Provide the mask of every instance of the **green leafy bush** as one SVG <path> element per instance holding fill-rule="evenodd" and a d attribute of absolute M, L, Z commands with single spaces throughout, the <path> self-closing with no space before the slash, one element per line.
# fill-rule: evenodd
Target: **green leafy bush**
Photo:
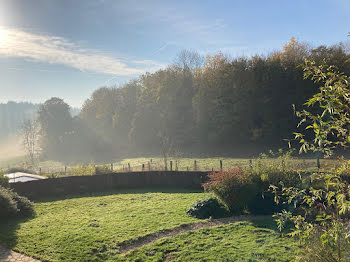
<path fill-rule="evenodd" d="M 34 215 L 34 210 L 33 205 L 26 197 L 20 196 L 15 192 L 14 192 L 10 189 L 0 186 L 0 219 L 4 219 L 14 217 L 25 217 Z"/>
<path fill-rule="evenodd" d="M 214 172 L 209 175 L 209 182 L 203 184 L 204 190 L 214 192 L 216 196 L 224 202 L 231 212 L 235 213 L 239 213 L 243 211 L 248 205 L 251 200 L 257 193 L 258 188 L 257 185 L 250 174 L 241 168 L 237 167 L 227 171 Z"/>
<path fill-rule="evenodd" d="M 33 205 L 31 201 L 27 198 L 19 195 L 15 192 L 12 191 L 12 196 L 15 201 L 16 201 L 18 210 L 19 210 L 17 214 L 18 216 L 23 217 L 27 217 L 32 216 L 35 214 Z"/>
<path fill-rule="evenodd" d="M 98 165 L 100 166 L 96 166 L 96 174 L 105 174 L 112 173 L 110 165 Z"/>
<path fill-rule="evenodd" d="M 260 192 L 254 196 L 248 204 L 248 209 L 251 214 L 260 215 L 264 215 L 273 214 L 277 212 L 279 212 L 285 209 L 288 210 L 292 210 L 293 206 L 292 205 L 284 204 L 281 203 L 277 204 L 274 200 L 274 196 L 272 192 L 264 192 L 262 193 Z"/>
<path fill-rule="evenodd" d="M 18 207 L 17 209 L 17 204 L 15 200 L 12 195 L 12 193 L 10 190 L 0 186 L 0 219 L 2 219 L 16 216 L 16 215 L 19 211 Z"/>
<path fill-rule="evenodd" d="M 299 172 L 288 167 L 288 161 L 291 157 L 292 151 L 284 152 L 280 150 L 276 153 L 271 151 L 269 156 L 262 154 L 259 158 L 254 161 L 254 165 L 250 168 L 246 170 L 251 176 L 257 187 L 257 194 L 253 196 L 248 205 L 249 211 L 253 214 L 272 214 L 281 211 L 282 209 L 286 209 L 290 210 L 292 207 L 286 204 L 277 204 L 274 200 L 274 196 L 269 187 L 271 184 L 283 186 L 291 186 L 302 187 L 302 178 Z"/>
<path fill-rule="evenodd" d="M 287 163 L 292 151 L 284 153 L 280 150 L 278 154 L 270 152 L 271 156 L 276 158 L 272 159 L 264 155 L 254 161 L 254 164 L 249 168 L 244 169 L 237 167 L 231 170 L 213 173 L 209 175 L 210 181 L 203 185 L 206 190 L 214 192 L 218 198 L 222 200 L 232 212 L 237 213 L 241 212 L 246 208 L 251 214 L 271 214 L 286 209 L 290 210 L 290 205 L 278 205 L 274 200 L 273 193 L 269 191 L 270 184 L 294 186 L 302 186 L 301 176 L 298 172 L 287 167 Z"/>
<path fill-rule="evenodd" d="M 318 172 L 311 175 L 309 184 L 302 188 L 292 185 L 288 186 L 274 185 L 269 186 L 274 191 L 276 201 L 287 201 L 287 203 L 298 203 L 297 212 L 289 212 L 284 210 L 276 214 L 278 227 L 282 230 L 286 223 L 291 222 L 295 225 L 290 235 L 299 237 L 303 246 L 299 253 L 298 261 L 349 261 L 350 255 L 349 221 L 350 209 L 350 186 L 348 177 L 350 166 L 346 161 L 342 167 L 324 173 Z M 319 91 L 304 104 L 310 107 L 315 107 L 311 110 L 296 111 L 296 115 L 301 118 L 298 126 L 307 125 L 302 133 L 293 133 L 301 145 L 300 152 L 321 152 L 328 156 L 332 155 L 336 148 L 346 148 L 350 143 L 350 117 L 349 113 L 350 77 L 339 72 L 337 68 L 323 64 L 318 66 L 313 61 L 305 60 L 304 69 L 304 78 L 310 78 L 319 85 Z M 313 135 L 310 138 L 309 128 Z"/>
<path fill-rule="evenodd" d="M 189 208 L 186 212 L 189 215 L 197 218 L 204 219 L 211 217 L 214 218 L 218 218 L 228 216 L 229 212 L 228 211 L 223 204 L 218 201 L 218 199 L 214 198 L 208 198 L 206 199 L 197 201 L 191 206 Z"/>
<path fill-rule="evenodd" d="M 277 154 L 271 151 L 269 155 L 263 154 L 258 158 L 254 161 L 254 165 L 249 169 L 246 170 L 252 175 L 254 179 L 259 185 L 262 191 L 267 191 L 270 184 L 278 185 L 281 181 L 285 186 L 300 186 L 302 181 L 300 175 L 297 171 L 292 169 L 288 166 L 288 162 L 291 158 L 292 151 L 284 152 L 280 149 Z M 276 158 L 270 158 L 274 156 Z"/>
<path fill-rule="evenodd" d="M 4 187 L 8 187 L 9 185 L 9 180 L 6 176 L 5 177 L 3 173 L 0 173 L 0 186 Z"/>
<path fill-rule="evenodd" d="M 70 174 L 77 176 L 91 175 L 95 175 L 96 173 L 96 169 L 94 164 L 90 164 L 88 165 L 83 165 L 71 167 L 69 169 Z"/>

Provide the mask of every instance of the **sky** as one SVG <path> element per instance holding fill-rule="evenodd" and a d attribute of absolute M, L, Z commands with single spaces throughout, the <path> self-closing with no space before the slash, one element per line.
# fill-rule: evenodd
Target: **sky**
<path fill-rule="evenodd" d="M 350 29 L 350 1 L 346 0 L 226 0 L 191 0 L 142 0 L 20 0 L 0 0 L 0 102 L 17 101 L 43 102 L 51 97 L 60 97 L 73 107 L 80 107 L 93 91 L 103 86 L 121 86 L 129 81 L 147 72 L 153 72 L 172 63 L 179 52 L 184 49 L 193 49 L 204 55 L 222 52 L 233 57 L 266 54 L 280 49 L 293 36 L 299 41 L 308 43 L 314 46 L 323 44 L 328 45 L 349 41 L 348 33 Z"/>

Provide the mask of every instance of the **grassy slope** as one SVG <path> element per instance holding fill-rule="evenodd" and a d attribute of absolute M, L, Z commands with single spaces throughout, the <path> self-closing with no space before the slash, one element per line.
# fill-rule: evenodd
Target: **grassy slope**
<path fill-rule="evenodd" d="M 187 216 L 185 212 L 186 208 L 199 199 L 203 198 L 208 194 L 200 193 L 132 193 L 101 196 L 84 197 L 48 202 L 36 203 L 35 208 L 37 213 L 37 217 L 18 224 L 22 221 L 0 222 L 0 243 L 26 254 L 45 260 L 55 261 L 59 260 L 68 261 L 87 261 L 104 260 L 108 258 L 115 259 L 119 258 L 118 243 L 167 228 L 171 228 L 182 224 L 197 221 L 197 219 Z"/>
<path fill-rule="evenodd" d="M 260 229 L 259 225 L 246 222 L 222 227 L 201 230 L 197 232 L 180 235 L 172 239 L 161 240 L 152 245 L 147 246 L 124 257 L 119 254 L 118 243 L 129 240 L 135 239 L 140 236 L 198 220 L 185 214 L 185 209 L 196 200 L 205 198 L 209 194 L 184 192 L 180 193 L 147 193 L 140 191 L 139 193 L 121 192 L 113 194 L 97 195 L 35 203 L 37 215 L 34 219 L 0 222 L 0 243 L 21 252 L 45 261 L 103 261 L 107 260 L 118 261 L 126 259 L 133 261 L 139 257 L 142 261 L 155 261 L 159 258 L 164 257 L 192 261 L 212 260 L 236 257 L 238 260 L 252 258 L 261 254 L 265 257 L 285 262 L 287 257 L 292 255 L 295 244 L 288 239 L 279 238 L 274 231 L 266 229 Z"/>
<path fill-rule="evenodd" d="M 256 221 L 260 223 L 248 222 L 241 222 L 213 228 L 203 229 L 194 232 L 190 232 L 170 238 L 160 240 L 151 245 L 145 246 L 126 255 L 125 258 L 129 261 L 225 261 L 289 261 L 293 259 L 298 248 L 296 242 L 289 238 L 282 238 L 274 230 L 261 227 L 271 221 Z"/>

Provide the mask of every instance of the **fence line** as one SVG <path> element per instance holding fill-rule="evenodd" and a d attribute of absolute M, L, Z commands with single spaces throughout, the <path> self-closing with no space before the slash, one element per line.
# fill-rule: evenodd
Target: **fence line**
<path fill-rule="evenodd" d="M 153 158 L 147 161 L 133 165 L 129 162 L 125 163 L 94 164 L 71 166 L 64 166 L 42 167 L 25 169 L 17 168 L 18 171 L 31 172 L 39 175 L 54 176 L 86 175 L 104 174 L 114 172 L 116 173 L 121 172 L 158 171 L 207 171 L 216 171 L 232 169 L 237 166 L 252 168 L 256 161 L 281 161 L 280 164 L 284 167 L 292 167 L 296 169 L 315 168 L 321 168 L 320 158 L 314 161 L 298 159 L 290 159 L 286 161 L 283 159 L 261 159 L 257 160 L 247 159 L 238 161 L 218 159 L 214 160 L 217 162 L 210 161 L 208 164 L 208 161 L 193 159 L 191 164 L 187 161 L 178 159 L 171 159 L 167 161 L 168 165 L 163 164 L 164 159 L 159 159 L 155 162 Z M 327 160 L 323 160 L 323 166 L 327 167 Z M 6 170 L 0 170 L 4 172 L 11 171 L 11 167 Z M 17 170 L 13 168 L 14 172 Z M 169 168 L 166 170 L 166 166 Z"/>

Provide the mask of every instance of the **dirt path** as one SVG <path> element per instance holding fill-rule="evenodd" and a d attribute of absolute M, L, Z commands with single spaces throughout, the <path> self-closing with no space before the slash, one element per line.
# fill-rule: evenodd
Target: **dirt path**
<path fill-rule="evenodd" d="M 24 255 L 13 251 L 0 246 L 0 262 L 40 262 L 40 261 Z"/>
<path fill-rule="evenodd" d="M 193 230 L 197 230 L 203 228 L 208 228 L 221 225 L 225 225 L 230 223 L 242 221 L 249 221 L 257 219 L 265 218 L 269 218 L 272 216 L 251 216 L 244 215 L 240 216 L 224 218 L 209 220 L 201 222 L 197 222 L 178 226 L 172 229 L 167 229 L 141 237 L 135 240 L 127 241 L 119 243 L 119 250 L 121 254 L 125 254 L 141 247 L 152 243 L 162 238 L 169 237 L 173 237 L 179 234 L 185 233 L 185 232 Z"/>

